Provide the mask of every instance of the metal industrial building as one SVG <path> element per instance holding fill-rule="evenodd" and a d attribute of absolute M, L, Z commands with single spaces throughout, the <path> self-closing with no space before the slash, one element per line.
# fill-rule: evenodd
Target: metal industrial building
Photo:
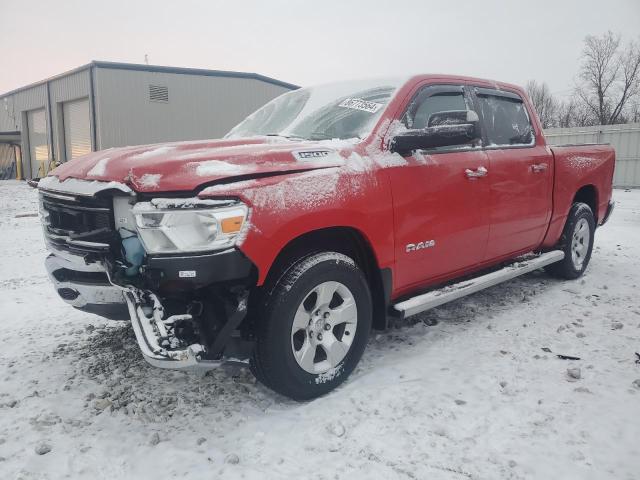
<path fill-rule="evenodd" d="M 219 138 L 250 113 L 277 96 L 298 87 L 291 84 L 253 73 L 246 73 L 94 61 L 86 65 L 37 83 L 0 95 L 0 178 L 40 178 L 56 165 L 91 151 L 114 147 L 171 141 Z"/>

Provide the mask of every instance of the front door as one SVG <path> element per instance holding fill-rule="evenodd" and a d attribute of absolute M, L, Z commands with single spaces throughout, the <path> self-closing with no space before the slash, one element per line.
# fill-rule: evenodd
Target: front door
<path fill-rule="evenodd" d="M 395 219 L 396 276 L 395 285 L 400 294 L 407 293 L 414 288 L 436 282 L 480 263 L 484 257 L 489 233 L 488 212 L 489 185 L 488 177 L 472 175 L 489 168 L 487 154 L 477 145 L 464 145 L 417 151 L 405 158 L 408 165 L 390 168 L 388 172 L 391 184 Z M 462 86 L 454 85 L 431 85 L 420 89 L 400 119 L 408 129 L 426 128 L 430 116 L 436 112 L 467 109 L 471 103 Z"/>

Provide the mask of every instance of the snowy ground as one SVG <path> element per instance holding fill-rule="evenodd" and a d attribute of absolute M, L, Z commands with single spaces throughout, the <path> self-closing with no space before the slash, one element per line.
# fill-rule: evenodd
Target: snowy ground
<path fill-rule="evenodd" d="M 288 400 L 255 383 L 248 370 L 218 370 L 203 378 L 154 369 L 141 360 L 128 323 L 110 322 L 74 310 L 58 299 L 48 281 L 42 263 L 45 256 L 37 217 L 18 215 L 36 213 L 36 192 L 18 182 L 0 182 L 0 320 L 4 339 L 0 351 L 0 477 L 27 479 L 55 478 L 110 479 L 218 478 L 375 479 L 640 479 L 640 365 L 633 362 L 640 347 L 640 191 L 615 191 L 618 207 L 610 223 L 598 232 L 590 270 L 581 281 L 555 281 L 538 272 L 438 309 L 373 338 L 358 369 L 342 387 L 326 397 L 302 405 Z M 566 369 L 577 367 L 582 372 L 579 380 L 570 379 Z M 557 359 L 555 352 L 579 356 L 581 361 Z"/>

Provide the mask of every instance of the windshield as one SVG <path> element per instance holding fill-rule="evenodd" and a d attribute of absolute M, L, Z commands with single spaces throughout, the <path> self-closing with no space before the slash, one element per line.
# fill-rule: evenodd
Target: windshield
<path fill-rule="evenodd" d="M 299 89 L 279 96 L 252 114 L 230 131 L 225 138 L 236 138 L 271 135 L 300 138 L 311 140 L 363 138 L 368 135 L 398 88 L 404 82 L 400 79 L 386 80 L 374 80 L 339 83 Z"/>

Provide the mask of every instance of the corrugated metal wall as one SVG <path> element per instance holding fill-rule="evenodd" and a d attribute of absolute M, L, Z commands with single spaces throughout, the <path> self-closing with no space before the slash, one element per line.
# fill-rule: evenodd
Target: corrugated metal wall
<path fill-rule="evenodd" d="M 0 100 L 2 108 L 0 108 L 0 131 L 5 132 L 18 131 L 22 132 L 21 139 L 21 143 L 23 155 L 23 172 L 26 178 L 31 178 L 31 157 L 29 151 L 28 136 L 26 127 L 27 115 L 29 111 L 45 108 L 48 116 L 47 95 L 47 89 L 46 84 L 41 84 L 17 92 Z M 47 140 L 50 144 L 51 140 L 48 135 Z"/>
<path fill-rule="evenodd" d="M 64 77 L 50 81 L 50 91 L 51 103 L 53 111 L 53 135 L 54 139 L 53 146 L 55 150 L 55 160 L 60 163 L 70 160 L 67 157 L 67 150 L 65 146 L 64 127 L 64 103 L 85 98 L 89 99 L 90 95 L 90 69 L 86 69 Z"/>
<path fill-rule="evenodd" d="M 42 84 L 15 93 L 4 98 L 0 99 L 0 132 L 22 131 L 23 112 L 25 111 L 47 107 L 47 102 L 46 85 Z"/>
<path fill-rule="evenodd" d="M 172 141 L 220 138 L 249 114 L 273 98 L 290 90 L 285 87 L 253 79 L 113 69 L 99 67 L 95 73 L 96 117 L 98 136 L 98 148 L 103 149 L 112 147 Z M 167 87 L 168 102 L 150 100 L 150 86 Z"/>
<path fill-rule="evenodd" d="M 89 69 L 87 68 L 58 78 L 17 91 L 0 99 L 0 132 L 22 132 L 21 139 L 22 145 L 24 174 L 27 179 L 37 175 L 37 171 L 32 172 L 31 150 L 29 146 L 28 130 L 25 124 L 31 111 L 45 108 L 46 134 L 48 146 L 49 163 L 53 161 L 60 162 L 66 161 L 64 139 L 62 110 L 63 102 L 89 97 L 90 88 L 89 83 Z"/>
<path fill-rule="evenodd" d="M 614 185 L 621 187 L 640 187 L 640 123 L 627 124 L 588 127 L 558 128 L 548 129 L 544 131 L 548 142 L 552 145 L 580 143 L 609 143 L 616 149 L 616 161 L 614 179 Z"/>

